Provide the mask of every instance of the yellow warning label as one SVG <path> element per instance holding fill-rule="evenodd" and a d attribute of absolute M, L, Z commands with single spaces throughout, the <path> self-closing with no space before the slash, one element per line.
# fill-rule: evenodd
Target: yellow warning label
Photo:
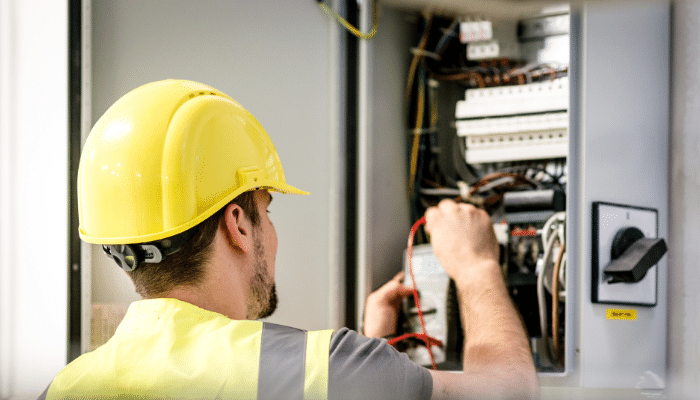
<path fill-rule="evenodd" d="M 637 317 L 636 310 L 632 309 L 606 309 L 606 319 L 623 320 L 636 320 Z"/>

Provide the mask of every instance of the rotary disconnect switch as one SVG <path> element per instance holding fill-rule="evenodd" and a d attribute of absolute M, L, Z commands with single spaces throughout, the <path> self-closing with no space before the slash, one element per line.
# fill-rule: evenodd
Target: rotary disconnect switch
<path fill-rule="evenodd" d="M 611 251 L 610 263 L 603 270 L 603 279 L 608 283 L 635 283 L 641 281 L 651 267 L 657 264 L 667 251 L 667 247 L 663 238 L 645 238 L 641 230 L 635 227 L 626 227 L 619 230 L 614 236 Z"/>

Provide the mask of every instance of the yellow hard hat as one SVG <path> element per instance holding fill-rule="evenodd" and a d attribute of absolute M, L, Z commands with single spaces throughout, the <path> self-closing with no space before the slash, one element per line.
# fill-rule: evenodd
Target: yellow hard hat
<path fill-rule="evenodd" d="M 123 96 L 99 119 L 88 137 L 81 156 L 78 174 L 78 201 L 81 238 L 87 242 L 99 244 L 125 244 L 151 242 L 177 235 L 202 222 L 243 192 L 259 188 L 286 193 L 309 194 L 286 183 L 280 160 L 272 142 L 261 124 L 238 103 L 218 90 L 203 84 L 182 80 L 165 80 L 144 85 Z"/>

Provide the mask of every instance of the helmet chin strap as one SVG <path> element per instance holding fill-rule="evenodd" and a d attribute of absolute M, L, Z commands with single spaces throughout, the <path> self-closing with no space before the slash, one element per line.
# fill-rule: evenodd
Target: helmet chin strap
<path fill-rule="evenodd" d="M 165 257 L 173 254 L 180 250 L 183 246 L 194 234 L 194 228 L 190 228 L 189 230 L 168 238 L 145 243 L 108 245 L 102 245 L 103 251 L 115 261 L 119 267 L 128 272 L 135 270 L 141 263 L 160 263 Z"/>

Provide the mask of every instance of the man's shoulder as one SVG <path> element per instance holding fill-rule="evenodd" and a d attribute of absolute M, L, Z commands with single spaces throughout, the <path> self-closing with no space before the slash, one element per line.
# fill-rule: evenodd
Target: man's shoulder
<path fill-rule="evenodd" d="M 329 352 L 332 358 L 355 359 L 361 363 L 393 361 L 399 360 L 403 362 L 410 362 L 405 354 L 398 352 L 395 348 L 388 344 L 385 339 L 373 338 L 368 337 L 348 328 L 342 328 L 333 332 L 331 339 Z"/>
<path fill-rule="evenodd" d="M 329 398 L 366 399 L 429 399 L 432 391 L 432 378 L 427 370 L 410 361 L 405 353 L 400 353 L 384 339 L 367 337 L 347 328 L 342 328 L 335 332 L 331 339 L 329 351 Z"/>
<path fill-rule="evenodd" d="M 370 338 L 348 328 L 344 327 L 332 333 L 330 346 L 331 344 L 330 353 L 346 350 L 355 347 L 368 346 L 381 347 L 386 344 L 386 340 L 374 338 Z"/>

